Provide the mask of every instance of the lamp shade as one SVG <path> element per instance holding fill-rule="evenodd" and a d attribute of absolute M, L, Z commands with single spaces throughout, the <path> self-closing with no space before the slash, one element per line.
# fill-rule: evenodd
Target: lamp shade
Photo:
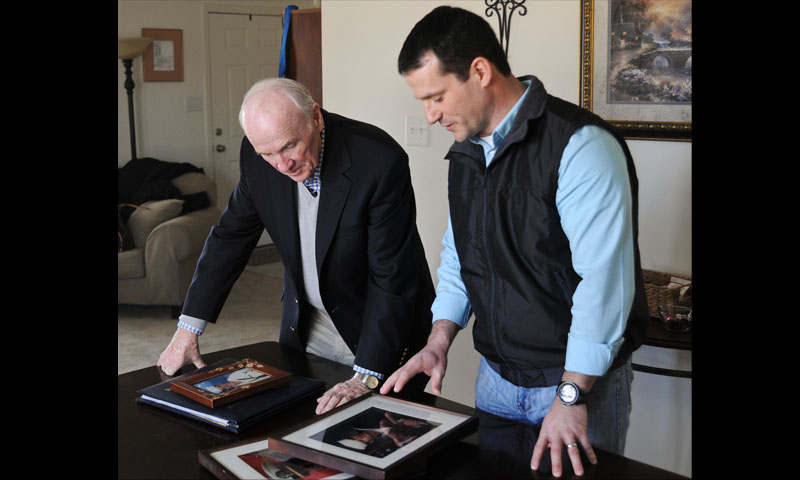
<path fill-rule="evenodd" d="M 147 47 L 154 40 L 151 38 L 120 38 L 118 41 L 118 57 L 121 59 L 133 59 L 141 55 Z"/>

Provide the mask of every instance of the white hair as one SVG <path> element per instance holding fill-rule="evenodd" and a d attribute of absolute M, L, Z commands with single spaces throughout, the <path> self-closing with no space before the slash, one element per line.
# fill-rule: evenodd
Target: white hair
<path fill-rule="evenodd" d="M 255 97 L 265 95 L 274 91 L 282 93 L 292 101 L 303 115 L 310 126 L 312 119 L 312 110 L 315 102 L 308 90 L 298 81 L 286 78 L 268 78 L 256 82 L 248 91 L 244 96 L 239 115 L 239 121 L 242 129 L 245 129 L 246 118 L 245 107 L 249 100 Z"/>

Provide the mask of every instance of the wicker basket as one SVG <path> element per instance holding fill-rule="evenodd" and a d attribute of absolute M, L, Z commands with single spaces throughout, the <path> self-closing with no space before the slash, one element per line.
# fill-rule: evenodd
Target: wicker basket
<path fill-rule="evenodd" d="M 642 272 L 649 310 L 649 314 L 654 317 L 659 317 L 658 304 L 668 304 L 691 305 L 691 283 L 689 283 L 689 287 L 681 296 L 681 290 L 687 285 L 677 286 L 669 286 L 671 277 L 675 277 L 690 280 L 692 279 L 684 275 L 679 275 L 642 269 Z"/>

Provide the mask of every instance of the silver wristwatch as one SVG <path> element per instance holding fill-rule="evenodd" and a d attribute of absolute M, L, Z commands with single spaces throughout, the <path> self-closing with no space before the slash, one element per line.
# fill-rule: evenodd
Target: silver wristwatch
<path fill-rule="evenodd" d="M 557 396 L 561 402 L 563 404 L 568 406 L 584 404 L 586 400 L 587 392 L 583 392 L 574 382 L 562 381 L 557 389 Z"/>

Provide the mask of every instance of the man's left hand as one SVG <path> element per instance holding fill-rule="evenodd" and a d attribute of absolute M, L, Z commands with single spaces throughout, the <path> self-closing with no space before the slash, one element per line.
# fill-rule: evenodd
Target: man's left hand
<path fill-rule="evenodd" d="M 363 395 L 370 391 L 362 382 L 354 378 L 349 379 L 349 380 L 339 383 L 330 389 L 321 397 L 317 399 L 318 404 L 316 410 L 316 414 L 321 414 L 347 402 Z"/>
<path fill-rule="evenodd" d="M 559 478 L 562 474 L 561 454 L 562 448 L 566 447 L 575 474 L 579 476 L 584 473 L 578 448 L 583 448 L 590 463 L 597 464 L 597 459 L 589 441 L 587 432 L 588 418 L 586 405 L 576 405 L 568 406 L 564 405 L 556 398 L 552 406 L 543 421 L 538 439 L 534 447 L 531 459 L 531 469 L 538 470 L 542 456 L 546 450 L 550 450 L 552 470 L 552 475 Z"/>

